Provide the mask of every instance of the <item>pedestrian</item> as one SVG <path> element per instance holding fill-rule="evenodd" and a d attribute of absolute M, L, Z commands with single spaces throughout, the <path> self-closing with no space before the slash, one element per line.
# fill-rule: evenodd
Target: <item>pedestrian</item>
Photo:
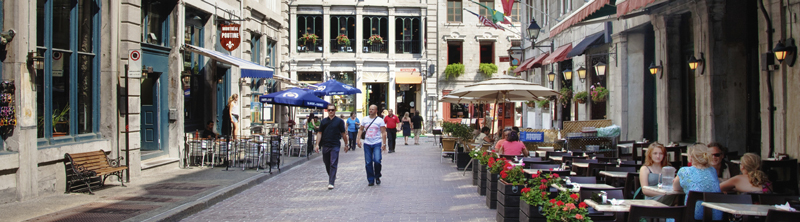
<path fill-rule="evenodd" d="M 313 150 L 319 154 L 320 146 L 322 147 L 323 162 L 324 162 L 329 178 L 329 183 L 327 187 L 329 190 L 334 189 L 334 184 L 338 167 L 338 160 L 340 148 L 341 147 L 340 140 L 344 138 L 345 147 L 348 143 L 344 120 L 335 116 L 336 109 L 335 105 L 331 104 L 327 108 L 328 113 L 328 117 L 322 120 L 317 131 L 317 140 Z M 345 149 L 346 154 L 349 149 Z"/>
<path fill-rule="evenodd" d="M 388 153 L 394 153 L 395 151 L 396 140 L 397 128 L 397 123 L 400 123 L 398 116 L 394 115 L 393 111 L 392 109 L 388 109 L 388 113 L 385 117 L 384 120 L 386 124 L 387 137 L 388 143 Z"/>
<path fill-rule="evenodd" d="M 234 94 L 229 97 L 229 98 L 227 106 L 228 106 L 229 110 L 229 117 L 231 121 L 230 121 L 232 125 L 230 133 L 231 135 L 231 139 L 236 139 L 236 134 L 238 129 L 239 117 L 238 98 L 238 94 Z"/>
<path fill-rule="evenodd" d="M 306 121 L 307 133 L 308 138 L 307 139 L 307 156 L 313 149 L 313 145 L 315 142 L 314 138 L 315 132 L 319 124 L 317 117 L 315 117 L 314 113 L 311 113 Z"/>
<path fill-rule="evenodd" d="M 376 105 L 369 105 L 369 115 L 362 118 L 361 122 L 363 123 L 359 129 L 357 140 L 358 147 L 362 147 L 362 142 L 364 150 L 366 166 L 367 179 L 369 183 L 368 186 L 373 186 L 376 182 L 379 186 L 381 182 L 380 177 L 382 176 L 381 171 L 381 152 L 386 150 L 386 125 L 383 120 L 383 119 L 378 116 L 378 109 Z"/>
<path fill-rule="evenodd" d="M 405 140 L 405 145 L 408 145 L 408 138 L 411 134 L 411 126 L 410 121 L 411 123 L 411 119 L 409 116 L 409 112 L 405 112 L 404 116 L 402 119 L 402 124 L 403 136 Z"/>
<path fill-rule="evenodd" d="M 419 138 L 422 132 L 422 126 L 423 122 L 424 122 L 422 118 L 419 114 L 415 112 L 411 120 L 412 122 L 412 126 L 414 137 L 414 145 L 419 145 Z"/>
<path fill-rule="evenodd" d="M 289 131 L 291 131 L 296 123 L 295 122 L 291 116 L 290 114 L 286 114 L 287 116 L 287 123 Z"/>
<path fill-rule="evenodd" d="M 356 116 L 356 112 L 352 111 L 349 118 L 347 119 L 346 126 L 348 130 L 349 148 L 351 150 L 355 150 L 356 144 L 356 140 L 359 127 L 360 121 Z"/>

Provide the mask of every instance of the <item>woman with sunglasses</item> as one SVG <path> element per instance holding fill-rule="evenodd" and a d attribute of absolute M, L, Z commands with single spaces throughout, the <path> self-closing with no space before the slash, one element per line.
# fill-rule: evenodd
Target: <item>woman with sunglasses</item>
<path fill-rule="evenodd" d="M 709 152 L 710 156 L 709 160 L 709 164 L 715 169 L 717 173 L 717 177 L 722 181 L 726 180 L 741 173 L 738 166 L 736 164 L 729 162 L 725 160 L 727 151 L 727 148 L 716 142 L 708 143 Z"/>
<path fill-rule="evenodd" d="M 760 194 L 771 193 L 772 189 L 771 183 L 764 172 L 760 170 L 761 166 L 761 159 L 758 155 L 751 153 L 746 153 L 741 158 L 741 164 L 740 169 L 742 174 L 733 177 L 720 184 L 721 190 L 724 192 L 735 191 L 741 193 Z"/>

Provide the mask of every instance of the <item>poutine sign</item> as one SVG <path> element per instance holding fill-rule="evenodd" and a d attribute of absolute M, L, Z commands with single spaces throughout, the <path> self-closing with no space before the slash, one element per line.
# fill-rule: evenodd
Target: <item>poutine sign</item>
<path fill-rule="evenodd" d="M 227 25 L 220 25 L 221 29 L 220 39 L 220 43 L 225 50 L 232 51 L 236 49 L 239 45 L 241 41 L 240 34 L 240 24 L 231 24 Z"/>

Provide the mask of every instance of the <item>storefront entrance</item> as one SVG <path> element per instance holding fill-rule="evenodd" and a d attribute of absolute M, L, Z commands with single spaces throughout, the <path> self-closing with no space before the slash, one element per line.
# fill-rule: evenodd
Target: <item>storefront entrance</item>
<path fill-rule="evenodd" d="M 368 109 L 370 105 L 376 105 L 379 111 L 386 109 L 387 105 L 388 89 L 388 83 L 367 83 L 366 86 L 367 92 L 365 93 L 367 102 L 364 106 L 365 115 L 367 115 Z"/>
<path fill-rule="evenodd" d="M 418 93 L 421 84 L 398 84 L 396 90 L 396 99 L 397 103 L 396 110 L 396 115 L 403 116 L 406 111 L 410 113 L 414 110 L 421 110 L 418 108 L 419 102 L 417 98 Z"/>
<path fill-rule="evenodd" d="M 147 73 L 143 73 L 141 80 L 140 91 L 140 116 L 141 158 L 143 160 L 163 155 L 168 151 L 167 147 L 168 141 L 167 125 L 168 101 L 167 93 L 168 89 L 166 82 L 168 77 L 168 51 L 166 48 L 148 47 L 143 47 L 142 63 L 145 67 L 152 68 L 153 72 Z"/>

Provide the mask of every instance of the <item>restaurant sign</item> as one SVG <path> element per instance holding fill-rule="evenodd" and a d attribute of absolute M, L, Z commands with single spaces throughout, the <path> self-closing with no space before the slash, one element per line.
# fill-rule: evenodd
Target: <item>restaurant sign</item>
<path fill-rule="evenodd" d="M 220 43 L 225 50 L 232 51 L 236 49 L 239 45 L 241 41 L 240 34 L 240 24 L 230 24 L 226 25 L 220 25 L 221 29 L 220 39 Z"/>
<path fill-rule="evenodd" d="M 524 142 L 544 142 L 544 132 L 521 132 L 520 140 Z"/>

